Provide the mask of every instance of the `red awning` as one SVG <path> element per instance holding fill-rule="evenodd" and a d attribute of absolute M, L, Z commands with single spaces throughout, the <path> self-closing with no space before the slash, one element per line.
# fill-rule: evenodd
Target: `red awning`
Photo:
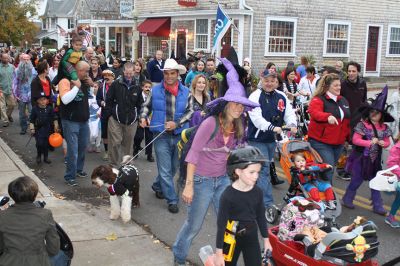
<path fill-rule="evenodd" d="M 140 33 L 144 33 L 148 36 L 160 36 L 168 37 L 170 32 L 170 18 L 148 18 L 138 26 L 138 30 Z"/>

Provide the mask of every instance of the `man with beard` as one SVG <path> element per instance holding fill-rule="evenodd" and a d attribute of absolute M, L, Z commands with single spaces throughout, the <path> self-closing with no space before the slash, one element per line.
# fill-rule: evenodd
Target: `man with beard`
<path fill-rule="evenodd" d="M 37 73 L 32 64 L 30 56 L 27 54 L 23 54 L 17 69 L 16 69 L 13 82 L 13 93 L 18 103 L 19 114 L 19 118 L 21 129 L 20 134 L 23 135 L 26 133 L 28 125 L 28 117 L 27 110 L 29 114 L 32 108 L 31 103 L 31 83 L 37 74 Z"/>
<path fill-rule="evenodd" d="M 3 52 L 1 55 L 0 76 L 0 108 L 1 118 L 3 121 L 3 127 L 9 126 L 9 122 L 14 122 L 11 116 L 15 103 L 14 98 L 12 94 L 12 82 L 14 71 L 14 66 L 9 63 L 10 58 L 8 54 Z"/>

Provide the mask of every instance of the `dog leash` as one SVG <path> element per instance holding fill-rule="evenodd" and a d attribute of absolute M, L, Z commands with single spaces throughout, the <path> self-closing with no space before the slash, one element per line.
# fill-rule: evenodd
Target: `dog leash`
<path fill-rule="evenodd" d="M 159 137 L 167 131 L 167 129 L 164 129 L 164 130 L 160 132 L 157 136 L 153 138 L 153 140 L 146 145 L 145 146 L 144 148 L 140 150 L 137 154 L 127 161 L 124 165 L 127 165 L 132 161 L 139 156 L 139 154 L 149 146 Z M 147 126 L 147 127 L 151 127 L 151 126 Z M 157 126 L 158 128 L 160 125 Z M 157 127 L 155 126 L 153 126 L 153 127 Z"/>

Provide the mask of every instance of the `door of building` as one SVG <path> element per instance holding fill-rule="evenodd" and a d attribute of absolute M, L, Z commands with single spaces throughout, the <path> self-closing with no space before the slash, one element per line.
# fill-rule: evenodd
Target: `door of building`
<path fill-rule="evenodd" d="M 177 32 L 177 38 L 176 43 L 177 41 L 176 50 L 176 57 L 178 60 L 182 60 L 186 58 L 186 32 L 184 31 L 179 31 L 181 32 Z"/>
<path fill-rule="evenodd" d="M 379 32 L 380 28 L 378 27 L 370 26 L 368 30 L 368 37 L 367 52 L 366 67 L 366 71 L 377 71 L 377 62 L 379 42 Z"/>
<path fill-rule="evenodd" d="M 228 57 L 230 49 L 232 45 L 232 25 L 227 31 L 221 41 L 221 46 L 222 48 L 221 53 L 221 57 Z"/>

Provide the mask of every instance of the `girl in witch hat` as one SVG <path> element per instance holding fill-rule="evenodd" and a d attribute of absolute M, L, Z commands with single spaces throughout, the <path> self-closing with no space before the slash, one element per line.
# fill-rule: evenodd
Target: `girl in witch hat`
<path fill-rule="evenodd" d="M 358 111 L 362 114 L 362 120 L 356 125 L 352 139 L 354 147 L 352 153 L 348 159 L 349 169 L 351 169 L 352 178 L 343 197 L 343 205 L 348 208 L 354 209 L 353 201 L 357 190 L 364 180 L 371 180 L 382 167 L 381 163 L 382 149 L 387 148 L 390 144 L 390 137 L 392 133 L 389 127 L 385 123 L 393 122 L 394 118 L 389 114 L 385 108 L 389 87 L 385 86 L 381 93 L 379 93 L 374 101 L 370 104 L 360 107 Z M 373 212 L 382 215 L 386 215 L 380 192 L 371 188 L 371 196 L 373 208 Z"/>

